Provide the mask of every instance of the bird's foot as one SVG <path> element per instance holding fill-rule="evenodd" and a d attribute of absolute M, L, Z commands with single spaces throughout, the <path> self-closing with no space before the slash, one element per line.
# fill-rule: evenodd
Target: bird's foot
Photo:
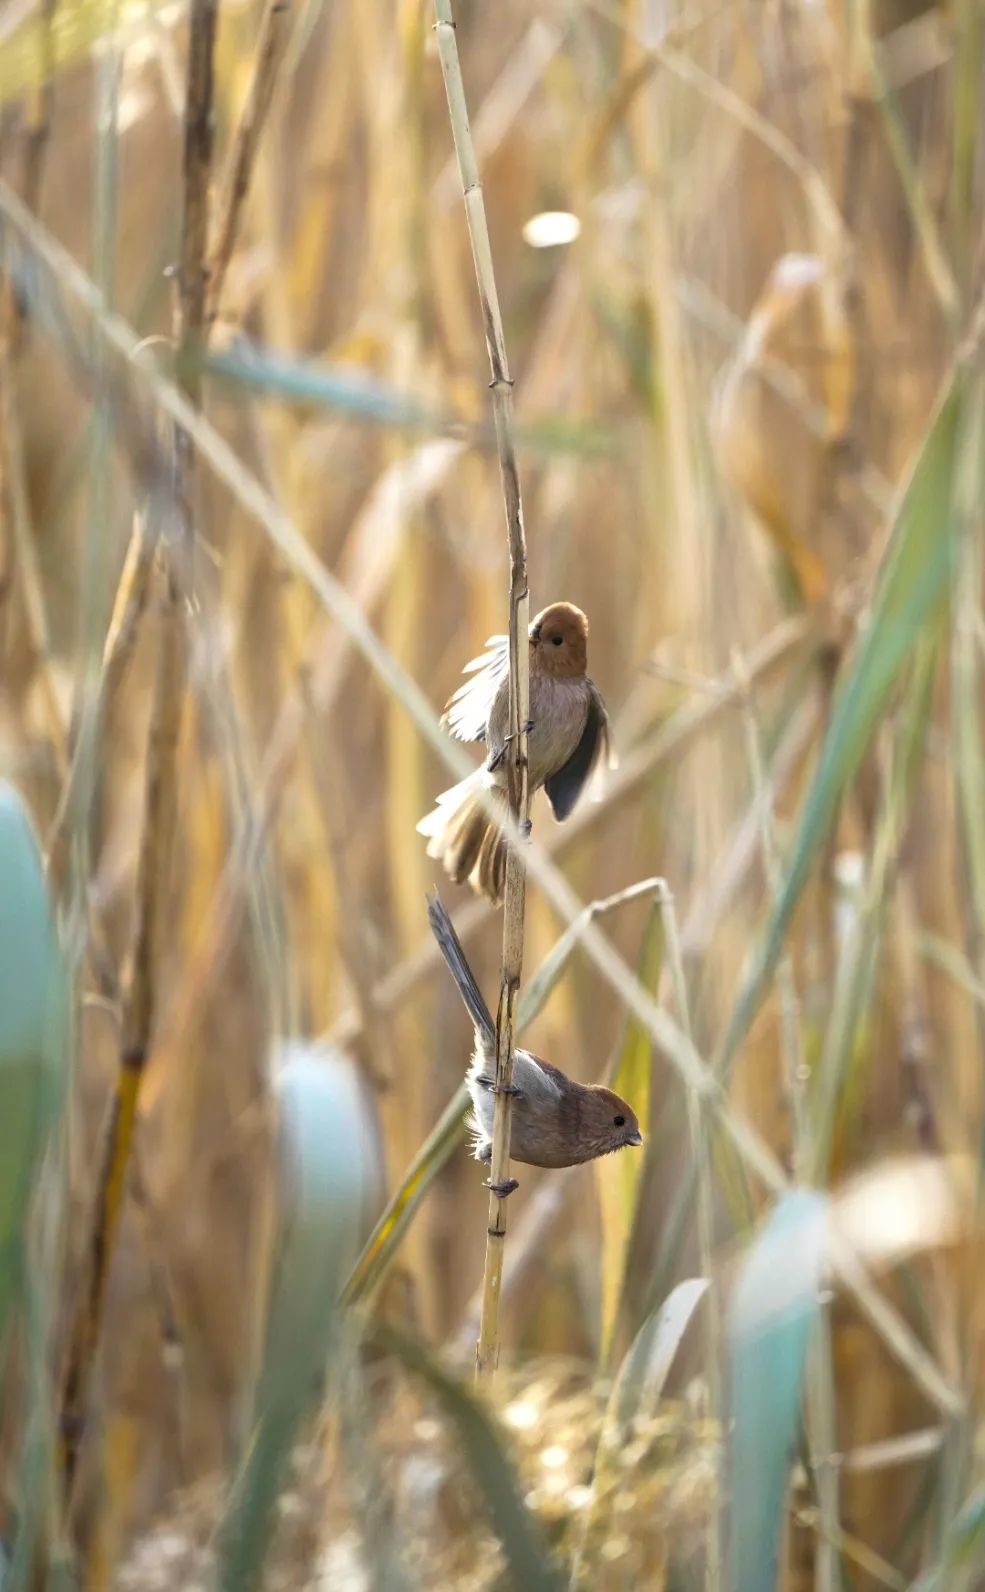
<path fill-rule="evenodd" d="M 505 1199 L 520 1186 L 518 1180 L 514 1178 L 509 1178 L 497 1184 L 487 1180 L 484 1185 L 499 1199 Z"/>
<path fill-rule="evenodd" d="M 521 833 L 525 839 L 529 839 L 532 833 L 532 820 L 528 817 L 521 823 Z"/>
<path fill-rule="evenodd" d="M 519 1098 L 522 1092 L 519 1088 L 512 1084 L 499 1086 L 494 1083 L 491 1088 L 491 1092 L 515 1098 Z"/>
<path fill-rule="evenodd" d="M 493 772 L 499 768 L 505 759 L 509 745 L 515 737 L 513 732 L 508 732 L 504 738 L 502 746 L 494 753 L 490 754 L 486 764 L 487 772 Z M 528 735 L 532 732 L 534 725 L 532 720 L 528 719 L 524 726 L 524 733 Z"/>

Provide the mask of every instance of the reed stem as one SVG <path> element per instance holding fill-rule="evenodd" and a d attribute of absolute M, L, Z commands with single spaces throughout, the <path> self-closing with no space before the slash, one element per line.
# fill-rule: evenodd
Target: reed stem
<path fill-rule="evenodd" d="M 510 805 L 518 825 L 525 827 L 529 812 L 526 727 L 529 715 L 529 601 L 525 536 L 515 448 L 512 392 L 483 198 L 469 123 L 450 0 L 435 0 L 437 41 L 463 193 L 491 373 L 493 413 L 505 505 L 510 561 L 509 615 Z M 497 1020 L 496 1094 L 480 1330 L 476 1353 L 476 1375 L 490 1374 L 498 1366 L 500 1337 L 499 1307 L 506 1229 L 506 1200 L 494 1191 L 508 1187 L 510 1167 L 511 1096 L 515 1005 L 521 981 L 525 910 L 525 861 L 512 846 L 507 855 L 500 993 Z"/>
<path fill-rule="evenodd" d="M 109 1126 L 100 1173 L 85 1296 L 78 1311 L 71 1340 L 62 1409 L 62 1471 L 66 1499 L 70 1504 L 85 1422 L 88 1388 L 101 1333 L 108 1277 L 118 1229 L 143 1077 L 152 1039 L 177 826 L 178 752 L 188 670 L 185 600 L 194 540 L 194 455 L 191 437 L 178 425 L 174 435 L 174 498 L 181 534 L 164 571 L 165 594 L 145 771 L 144 815 L 137 885 L 137 915 L 131 978 L 124 1002 L 121 1049 Z M 212 155 L 213 60 L 219 0 L 191 0 L 183 162 L 184 200 L 175 337 L 181 350 L 199 341 L 205 323 L 208 192 Z M 183 394 L 196 408 L 200 401 L 200 375 L 190 368 L 182 376 Z"/>

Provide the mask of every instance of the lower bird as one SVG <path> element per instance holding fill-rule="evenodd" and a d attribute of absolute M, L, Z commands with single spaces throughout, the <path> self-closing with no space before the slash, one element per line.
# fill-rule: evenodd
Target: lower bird
<path fill-rule="evenodd" d="M 487 652 L 469 663 L 464 671 L 473 676 L 450 699 L 441 722 L 457 738 L 467 742 L 484 741 L 489 751 L 485 765 L 438 797 L 436 806 L 416 827 L 429 840 L 428 855 L 438 858 L 456 884 L 468 880 L 475 891 L 497 904 L 502 898 L 505 880 L 506 843 L 498 820 L 486 813 L 479 793 L 485 790 L 505 813 L 508 797 L 509 686 L 508 637 L 496 635 L 487 642 Z M 568 818 L 598 762 L 609 752 L 608 718 L 602 696 L 586 672 L 588 623 L 584 612 L 568 602 L 556 602 L 539 613 L 529 627 L 529 724 L 526 730 L 529 795 L 544 787 L 558 821 Z"/>
<path fill-rule="evenodd" d="M 560 1168 L 576 1165 L 643 1142 L 636 1115 L 626 1101 L 605 1086 L 576 1084 L 555 1066 L 518 1047 L 514 1055 L 510 1157 L 525 1164 L 547 1168 Z M 469 1123 L 473 1135 L 475 1159 L 488 1163 L 491 1158 L 496 1086 L 496 1028 L 444 904 L 436 894 L 428 899 L 428 914 L 434 936 L 474 1024 L 474 1052 L 466 1079 L 474 1110 Z M 503 1198 L 518 1185 L 512 1180 L 492 1187 Z"/>

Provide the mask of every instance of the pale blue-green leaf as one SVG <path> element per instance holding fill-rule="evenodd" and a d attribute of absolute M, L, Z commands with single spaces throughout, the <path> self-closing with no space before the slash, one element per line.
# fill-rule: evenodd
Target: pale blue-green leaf
<path fill-rule="evenodd" d="M 64 970 L 51 915 L 38 842 L 22 802 L 12 787 L 0 781 L 0 1341 L 16 1288 L 19 1246 L 29 1195 L 60 1089 L 67 1028 L 67 1006 Z"/>
<path fill-rule="evenodd" d="M 450 411 L 421 401 L 414 393 L 403 392 L 358 365 L 331 365 L 290 359 L 243 337 L 226 350 L 185 355 L 187 361 L 213 378 L 297 404 L 310 405 L 353 416 L 365 422 L 402 429 L 460 436 L 473 435 L 494 445 L 494 432 L 490 427 L 477 426 Z M 551 417 L 541 421 L 528 422 L 516 430 L 519 444 L 541 453 L 608 454 L 619 446 L 615 434 L 598 426 Z"/>
<path fill-rule="evenodd" d="M 404 1234 L 427 1191 L 462 1140 L 465 1115 L 469 1105 L 468 1091 L 463 1081 L 452 1097 L 439 1120 L 417 1152 L 376 1223 L 345 1284 L 342 1302 L 349 1304 L 368 1300 L 381 1280 Z"/>
<path fill-rule="evenodd" d="M 729 1368 L 730 1410 L 728 1485 L 732 1592 L 771 1592 L 775 1588 L 780 1525 L 786 1497 L 790 1458 L 799 1420 L 805 1359 L 811 1330 L 816 1321 L 827 1230 L 827 1202 L 821 1194 L 798 1189 L 784 1196 L 771 1212 L 742 1265 L 729 1310 L 727 1332 Z"/>
<path fill-rule="evenodd" d="M 339 1346 L 340 1291 L 357 1249 L 361 1216 L 376 1174 L 376 1154 L 371 1127 L 355 1072 L 344 1058 L 313 1046 L 290 1046 L 278 1079 L 283 1210 L 277 1270 L 271 1289 L 263 1363 L 256 1392 L 253 1427 L 242 1468 L 234 1484 L 222 1529 L 218 1584 L 223 1592 L 247 1592 L 259 1582 L 274 1508 L 302 1416 L 317 1394 Z"/>

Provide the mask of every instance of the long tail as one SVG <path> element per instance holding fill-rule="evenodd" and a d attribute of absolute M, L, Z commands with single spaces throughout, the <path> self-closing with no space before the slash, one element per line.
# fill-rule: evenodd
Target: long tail
<path fill-rule="evenodd" d="M 495 1041 L 495 1026 L 488 1006 L 478 986 L 460 941 L 446 909 L 435 892 L 428 899 L 428 913 L 430 924 L 438 945 L 472 1019 L 484 1042 L 489 1043 Z"/>
<path fill-rule="evenodd" d="M 457 883 L 469 881 L 475 891 L 497 904 L 501 901 L 505 882 L 506 845 L 496 822 L 488 817 L 480 801 L 479 792 L 484 788 L 493 795 L 496 789 L 488 783 L 485 770 L 481 769 L 439 795 L 436 806 L 417 826 L 417 831 L 429 838 L 428 855 L 439 859 L 451 879 Z M 505 809 L 506 793 L 501 791 L 498 796 Z"/>

